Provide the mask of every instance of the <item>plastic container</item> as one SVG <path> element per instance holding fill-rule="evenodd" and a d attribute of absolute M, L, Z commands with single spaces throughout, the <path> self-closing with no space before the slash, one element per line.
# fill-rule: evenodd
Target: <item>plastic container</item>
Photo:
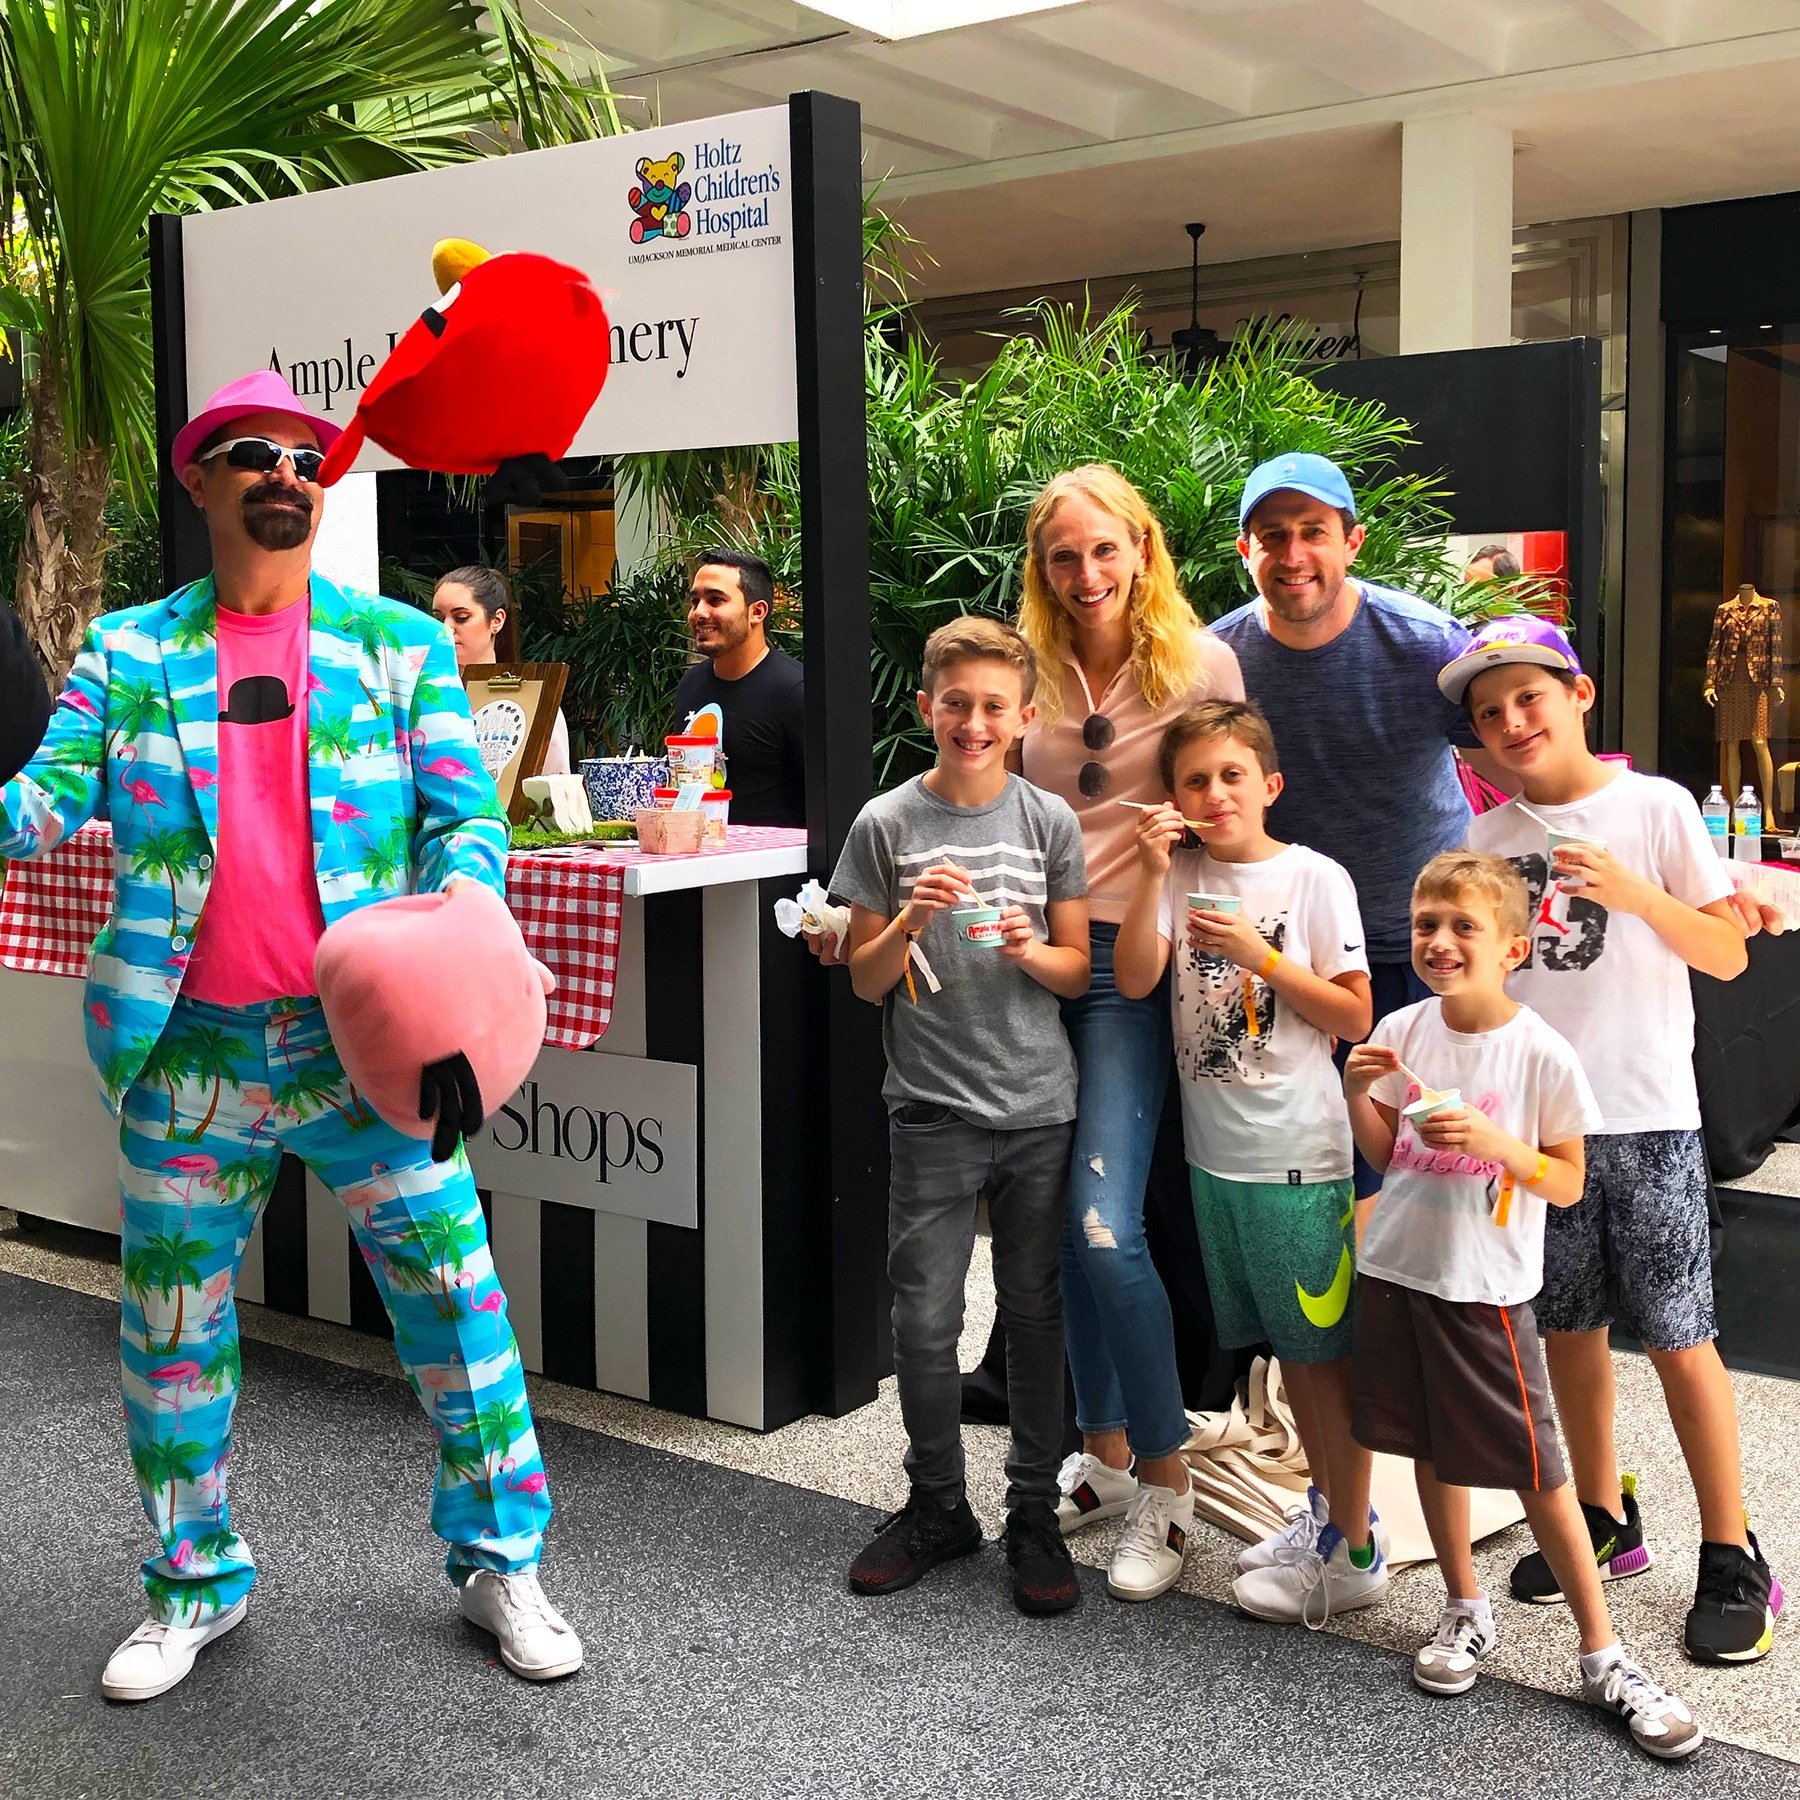
<path fill-rule="evenodd" d="M 1431 1099 L 1422 1098 L 1402 1108 L 1402 1116 L 1416 1126 L 1421 1121 L 1437 1114 L 1461 1108 L 1463 1102 L 1460 1090 L 1453 1089 L 1441 1092 Z"/>
<path fill-rule="evenodd" d="M 712 786 L 719 748 L 718 736 L 710 735 L 677 735 L 666 738 L 670 784 L 677 787 L 693 783 Z"/>
<path fill-rule="evenodd" d="M 1585 880 L 1579 873 L 1559 874 L 1556 868 L 1556 853 L 1563 847 L 1583 846 L 1603 850 L 1607 847 L 1605 840 L 1590 833 L 1566 833 L 1552 829 L 1547 832 L 1549 861 L 1552 876 L 1564 890 L 1578 889 L 1585 885 Z"/>
<path fill-rule="evenodd" d="M 1720 785 L 1715 782 L 1701 805 L 1702 816 L 1716 854 L 1722 858 L 1730 856 L 1731 806 Z"/>
<path fill-rule="evenodd" d="M 653 855 L 697 853 L 701 849 L 704 820 L 699 810 L 677 811 L 671 809 L 651 808 L 638 811 L 635 821 L 640 850 Z"/>
<path fill-rule="evenodd" d="M 999 908 L 985 905 L 959 909 L 953 912 L 952 917 L 960 936 L 972 945 L 998 947 L 1002 940 L 1000 923 L 1001 913 Z"/>
<path fill-rule="evenodd" d="M 1210 911 L 1235 916 L 1241 914 L 1241 901 L 1238 896 L 1224 894 L 1188 893 L 1187 902 L 1190 911 Z"/>
<path fill-rule="evenodd" d="M 655 788 L 652 792 L 651 804 L 655 809 L 664 810 L 672 809 L 679 792 L 678 788 L 671 786 Z"/>
<path fill-rule="evenodd" d="M 707 842 L 722 846 L 725 841 L 731 795 L 730 789 L 711 789 L 702 797 L 701 810 L 704 821 L 704 837 Z"/>

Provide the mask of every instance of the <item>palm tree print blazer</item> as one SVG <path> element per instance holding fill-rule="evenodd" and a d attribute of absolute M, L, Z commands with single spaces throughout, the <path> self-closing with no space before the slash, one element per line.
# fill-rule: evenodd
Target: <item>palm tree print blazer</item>
<path fill-rule="evenodd" d="M 115 1114 L 165 1028 L 210 887 L 218 835 L 218 703 L 215 591 L 210 575 L 159 601 L 102 616 L 89 629 L 36 757 L 0 791 L 0 857 L 23 858 L 49 851 L 92 818 L 110 818 L 115 842 L 115 910 L 93 946 L 86 992 L 85 1041 L 108 1106 Z M 310 801 L 319 899 L 326 926 L 363 906 L 404 893 L 440 891 L 457 878 L 479 879 L 504 896 L 508 827 L 492 781 L 482 767 L 450 637 L 435 620 L 398 602 L 342 590 L 316 573 L 311 578 L 308 703 Z"/>

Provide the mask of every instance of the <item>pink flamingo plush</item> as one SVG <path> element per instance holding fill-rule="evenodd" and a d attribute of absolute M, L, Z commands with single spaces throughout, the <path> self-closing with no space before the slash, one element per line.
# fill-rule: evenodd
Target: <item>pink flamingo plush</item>
<path fill-rule="evenodd" d="M 192 1359 L 182 1359 L 150 1370 L 148 1378 L 166 1388 L 174 1409 L 174 1425 L 179 1430 L 182 1394 L 194 1395 L 200 1393 L 204 1384 L 200 1365 Z"/>
<path fill-rule="evenodd" d="M 203 1152 L 185 1152 L 163 1160 L 160 1167 L 170 1173 L 172 1186 L 176 1180 L 184 1181 L 184 1226 L 191 1225 L 195 1184 L 222 1192 L 216 1179 L 219 1166 L 217 1159 Z"/>

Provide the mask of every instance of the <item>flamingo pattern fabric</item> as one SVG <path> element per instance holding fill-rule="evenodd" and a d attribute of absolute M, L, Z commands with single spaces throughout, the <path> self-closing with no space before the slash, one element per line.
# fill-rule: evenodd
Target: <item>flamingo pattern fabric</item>
<path fill-rule="evenodd" d="M 518 1355 L 470 1170 L 460 1146 L 452 1160 L 433 1165 L 427 1144 L 402 1136 L 377 1118 L 345 1075 L 314 999 L 229 1008 L 178 998 L 154 1057 L 127 1094 L 121 1122 L 123 1197 L 121 1355 L 128 1442 L 141 1500 L 160 1547 L 142 1566 L 152 1615 L 179 1627 L 204 1623 L 248 1593 L 256 1572 L 252 1553 L 232 1522 L 227 1476 L 241 1363 L 234 1291 L 243 1253 L 273 1185 L 283 1148 L 297 1154 L 342 1201 L 359 1249 L 395 1324 L 395 1351 L 439 1438 L 430 1522 L 448 1546 L 446 1568 L 454 1581 L 481 1567 L 508 1574 L 536 1565 L 551 1507 Z"/>
<path fill-rule="evenodd" d="M 164 1031 L 211 885 L 219 838 L 217 604 L 210 575 L 159 601 L 101 616 L 91 627 L 36 755 L 16 778 L 0 787 L 0 857 L 18 859 L 50 851 L 94 817 L 111 819 L 117 862 L 114 916 L 93 947 L 86 998 L 86 1042 L 106 1103 L 115 1114 Z M 507 823 L 480 759 L 450 639 L 434 619 L 396 602 L 347 590 L 313 574 L 306 701 L 308 774 L 318 897 L 325 925 L 372 901 L 416 891 L 441 891 L 455 878 L 479 879 L 503 897 Z"/>

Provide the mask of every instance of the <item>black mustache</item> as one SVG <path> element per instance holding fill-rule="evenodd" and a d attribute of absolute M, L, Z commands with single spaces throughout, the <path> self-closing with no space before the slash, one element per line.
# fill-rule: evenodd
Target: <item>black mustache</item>
<path fill-rule="evenodd" d="M 284 506 L 308 515 L 312 510 L 312 502 L 303 492 L 274 483 L 268 483 L 248 491 L 242 500 L 245 506 L 262 504 Z"/>

